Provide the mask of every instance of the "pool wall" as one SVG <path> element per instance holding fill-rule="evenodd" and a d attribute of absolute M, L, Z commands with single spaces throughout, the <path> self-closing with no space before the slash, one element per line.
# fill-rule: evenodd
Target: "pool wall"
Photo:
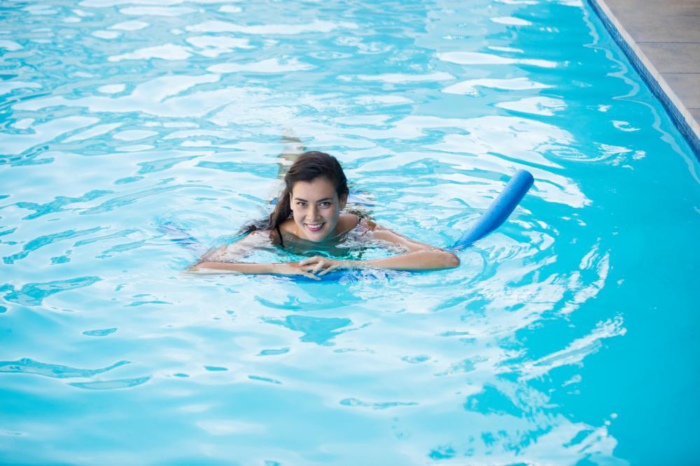
<path fill-rule="evenodd" d="M 625 29 L 622 24 L 603 0 L 587 0 L 613 38 L 629 59 L 632 64 L 652 92 L 659 100 L 691 148 L 696 157 L 700 161 L 700 127 L 681 100 L 671 88 L 653 64 L 646 56 L 633 38 Z"/>

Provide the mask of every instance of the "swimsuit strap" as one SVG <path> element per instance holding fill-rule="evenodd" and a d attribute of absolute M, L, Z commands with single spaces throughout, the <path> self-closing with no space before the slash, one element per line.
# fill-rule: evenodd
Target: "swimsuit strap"
<path fill-rule="evenodd" d="M 282 249 L 283 247 L 284 249 L 284 242 L 281 231 L 279 227 L 279 225 L 277 225 L 276 228 L 280 241 Z"/>

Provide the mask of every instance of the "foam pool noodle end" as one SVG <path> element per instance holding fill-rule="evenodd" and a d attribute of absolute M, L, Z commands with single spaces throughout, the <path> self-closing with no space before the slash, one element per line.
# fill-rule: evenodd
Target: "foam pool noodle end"
<path fill-rule="evenodd" d="M 491 233 L 503 224 L 520 202 L 533 184 L 534 180 L 532 174 L 524 170 L 519 170 L 513 176 L 499 195 L 492 203 L 489 208 L 470 229 L 466 231 L 462 237 L 455 243 L 451 249 L 456 250 L 461 250 L 469 246 L 476 241 L 483 238 Z"/>

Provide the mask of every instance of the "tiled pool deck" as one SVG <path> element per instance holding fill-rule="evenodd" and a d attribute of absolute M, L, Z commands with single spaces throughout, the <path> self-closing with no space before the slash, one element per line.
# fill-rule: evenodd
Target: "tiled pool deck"
<path fill-rule="evenodd" d="M 700 137 L 700 96 L 700 0 L 591 0 L 610 20 L 642 64 L 649 72 L 650 77 L 657 82 L 660 89 L 668 98 L 664 105 L 675 107 L 677 112 L 671 108 L 670 113 L 676 113 L 675 117 L 683 126 L 683 119 L 687 125 L 684 132 L 695 152 L 700 157 L 700 145 L 698 141 Z M 652 81 L 651 86 L 656 87 Z"/>

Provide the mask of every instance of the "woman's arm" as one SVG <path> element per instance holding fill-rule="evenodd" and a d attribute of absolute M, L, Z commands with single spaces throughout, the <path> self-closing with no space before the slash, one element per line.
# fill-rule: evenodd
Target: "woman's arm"
<path fill-rule="evenodd" d="M 409 251 L 408 253 L 383 259 L 364 261 L 358 261 L 361 266 L 365 266 L 403 270 L 431 270 L 457 267 L 460 263 L 459 259 L 455 254 L 436 247 L 407 238 L 393 231 L 380 226 L 372 222 L 366 222 L 373 238 L 404 247 Z"/>
<path fill-rule="evenodd" d="M 364 224 L 368 229 L 372 239 L 377 239 L 400 246 L 408 250 L 408 253 L 382 259 L 353 261 L 334 260 L 318 256 L 300 261 L 300 265 L 309 267 L 309 271 L 320 276 L 334 269 L 343 268 L 363 268 L 367 267 L 397 270 L 435 270 L 458 267 L 461 261 L 455 254 L 405 237 L 391 230 L 382 227 L 370 221 L 363 220 Z"/>
<path fill-rule="evenodd" d="M 203 255 L 198 262 L 189 268 L 186 272 L 202 274 L 240 273 L 249 274 L 270 274 L 293 275 L 303 275 L 313 279 L 320 279 L 307 271 L 307 267 L 302 267 L 299 262 L 277 263 L 248 263 L 223 261 L 225 255 L 241 258 L 249 251 L 264 244 L 270 244 L 270 231 L 253 231 L 235 243 L 212 249 Z"/>
<path fill-rule="evenodd" d="M 302 275 L 319 281 L 319 277 L 307 271 L 307 267 L 303 267 L 299 262 L 277 263 L 260 264 L 258 263 L 237 263 L 215 262 L 200 262 L 187 271 L 203 274 L 241 273 L 248 274 L 267 274 L 290 275 Z"/>

